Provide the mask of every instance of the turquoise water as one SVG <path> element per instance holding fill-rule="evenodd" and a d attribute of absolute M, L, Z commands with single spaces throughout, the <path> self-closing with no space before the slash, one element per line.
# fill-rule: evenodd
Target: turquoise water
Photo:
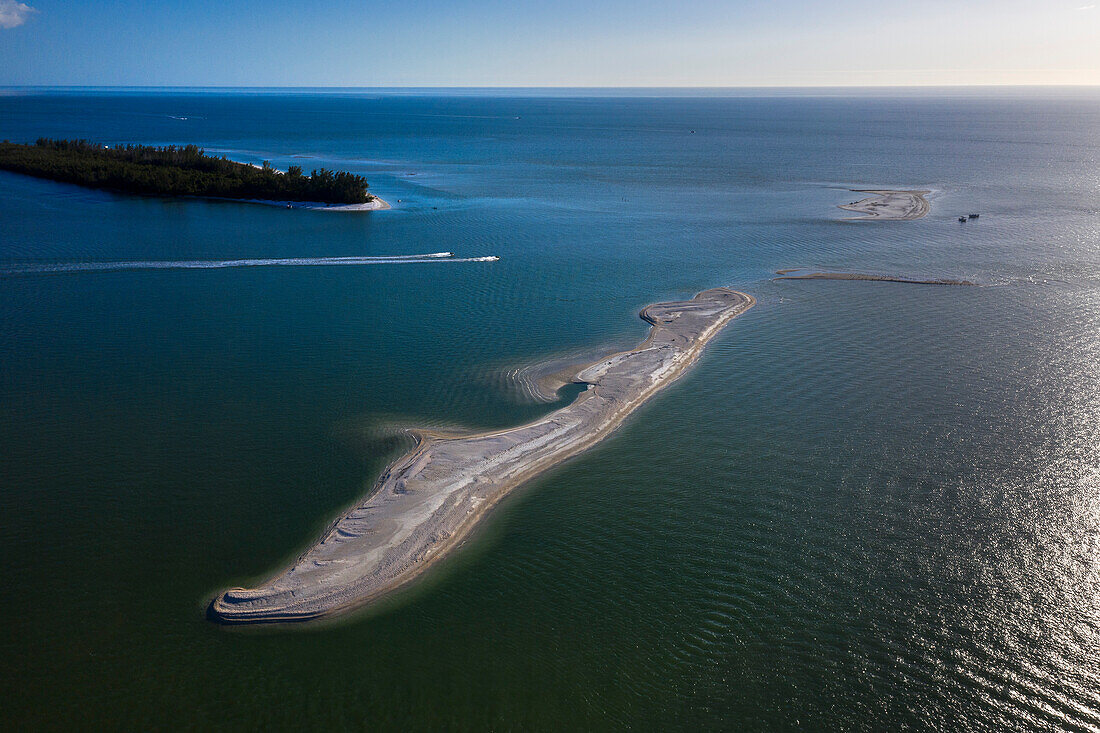
<path fill-rule="evenodd" d="M 512 93 L 15 91 L 0 96 L 0 138 L 85 137 L 106 142 L 196 143 L 243 161 L 355 170 L 395 209 L 366 216 L 118 196 L 0 173 L 0 554 L 5 560 L 0 717 L 11 727 L 479 729 L 1092 729 L 1100 726 L 1100 119 L 1096 91 L 775 94 L 736 92 L 690 97 Z M 408 445 L 393 426 L 407 424 L 486 428 L 518 424 L 557 406 L 531 399 L 515 370 L 545 359 L 641 340 L 641 306 L 724 284 L 755 294 L 760 304 L 733 323 L 685 378 L 655 398 L 598 448 L 544 475 L 503 503 L 480 534 L 421 583 L 355 618 L 314 628 L 224 629 L 205 620 L 204 606 L 218 589 L 258 579 L 298 553 Z M 499 262 L 14 274 L 17 267 L 96 262 L 409 255 L 442 251 Z M 935 188 L 931 215 L 906 223 L 847 223 L 837 206 L 870 187 Z M 856 282 L 772 282 L 773 270 L 790 267 L 971 279 L 985 287 L 955 288 Z"/>

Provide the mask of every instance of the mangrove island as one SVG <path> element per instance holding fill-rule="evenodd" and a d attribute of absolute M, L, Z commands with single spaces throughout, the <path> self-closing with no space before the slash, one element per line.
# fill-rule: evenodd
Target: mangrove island
<path fill-rule="evenodd" d="M 109 146 L 85 140 L 60 140 L 40 138 L 33 144 L 0 142 L 0 169 L 51 180 L 128 193 L 165 196 L 190 196 L 272 202 L 307 202 L 320 204 L 361 205 L 363 209 L 386 207 L 368 205 L 382 201 L 367 193 L 368 184 L 362 176 L 347 172 L 318 169 L 305 176 L 300 166 L 291 166 L 285 173 L 272 168 L 268 161 L 259 166 L 208 155 L 196 145 L 156 147 L 132 144 Z"/>

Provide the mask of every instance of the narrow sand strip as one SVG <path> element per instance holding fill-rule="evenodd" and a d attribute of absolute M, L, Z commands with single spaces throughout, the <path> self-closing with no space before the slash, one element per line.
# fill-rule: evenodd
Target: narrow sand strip
<path fill-rule="evenodd" d="M 931 190 L 866 190 L 852 189 L 858 193 L 868 193 L 873 195 L 855 202 L 839 206 L 839 208 L 863 214 L 863 217 L 852 217 L 848 220 L 858 221 L 865 220 L 911 220 L 923 217 L 930 211 L 930 202 L 924 197 Z"/>
<path fill-rule="evenodd" d="M 791 275 L 786 273 L 794 272 L 798 270 L 779 270 L 780 277 L 772 278 L 776 280 L 837 280 L 891 282 L 898 283 L 930 285 L 945 285 L 976 286 L 977 284 L 968 280 L 946 279 L 915 279 L 896 276 L 879 275 L 856 273 L 835 273 L 817 272 L 800 275 Z"/>
<path fill-rule="evenodd" d="M 210 604 L 211 617 L 229 623 L 300 621 L 338 614 L 360 606 L 412 580 L 463 540 L 489 509 L 515 487 L 602 440 L 642 403 L 676 378 L 697 359 L 707 342 L 733 318 L 756 304 L 752 297 L 723 287 L 702 292 L 691 301 L 651 304 L 640 315 L 652 325 L 648 338 L 634 349 L 609 355 L 576 371 L 573 380 L 590 385 L 573 403 L 525 426 L 473 436 L 455 437 L 420 433 L 418 446 L 386 469 L 371 494 L 336 521 L 318 542 L 289 567 L 256 588 L 229 588 Z"/>

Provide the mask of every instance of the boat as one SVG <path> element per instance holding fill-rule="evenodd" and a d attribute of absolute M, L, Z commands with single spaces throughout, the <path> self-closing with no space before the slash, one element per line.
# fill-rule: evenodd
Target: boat
<path fill-rule="evenodd" d="M 970 219 L 975 219 L 979 218 L 980 214 L 976 213 L 972 213 L 968 215 L 969 220 Z"/>
<path fill-rule="evenodd" d="M 957 221 L 964 223 L 968 221 L 968 217 L 966 216 L 959 216 Z"/>

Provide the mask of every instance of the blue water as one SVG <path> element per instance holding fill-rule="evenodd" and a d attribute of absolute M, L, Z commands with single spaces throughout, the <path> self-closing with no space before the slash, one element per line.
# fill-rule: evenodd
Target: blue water
<path fill-rule="evenodd" d="M 0 93 L 0 138 L 83 137 L 104 142 L 193 143 L 240 161 L 361 172 L 393 210 L 358 215 L 115 195 L 0 172 L 0 556 L 6 558 L 1 718 L 11 727 L 320 727 L 388 729 L 1094 729 L 1100 726 L 1100 148 L 1100 95 L 1094 89 L 653 94 L 537 92 L 21 90 Z M 416 587 L 344 622 L 308 629 L 224 629 L 205 620 L 204 606 L 218 589 L 257 580 L 297 554 L 409 444 L 395 428 L 408 424 L 472 428 L 516 425 L 563 403 L 534 400 L 516 373 L 537 362 L 641 340 L 641 306 L 726 284 L 756 295 L 760 304 L 731 325 L 688 376 L 653 400 L 601 446 L 541 477 L 502 504 L 476 538 Z M 852 223 L 838 206 L 858 198 L 848 188 L 933 188 L 931 215 L 915 222 Z M 108 264 L 385 257 L 441 252 L 500 261 L 378 265 L 120 269 Z M 869 282 L 772 281 L 775 269 L 796 267 L 976 281 L 981 287 L 931 287 Z"/>

